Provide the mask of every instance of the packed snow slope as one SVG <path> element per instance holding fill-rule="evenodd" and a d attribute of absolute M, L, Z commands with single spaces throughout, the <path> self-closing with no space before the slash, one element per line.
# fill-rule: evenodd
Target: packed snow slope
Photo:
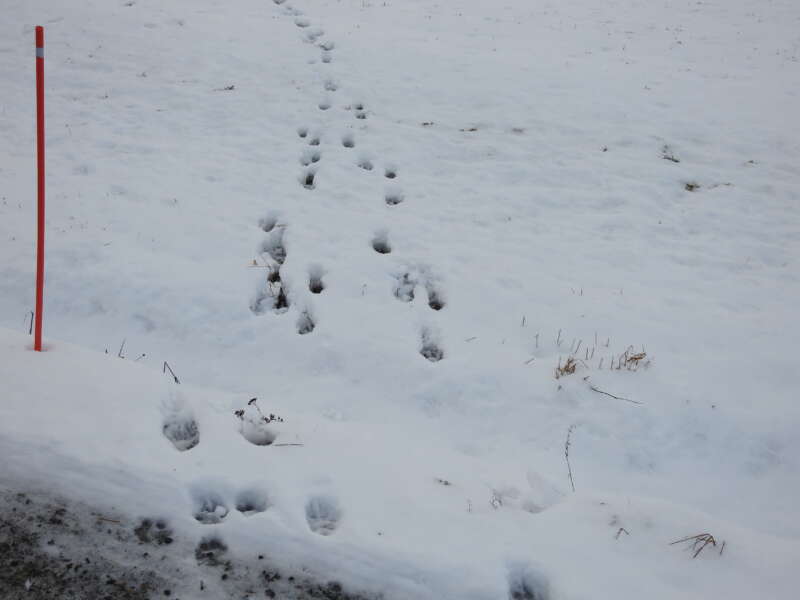
<path fill-rule="evenodd" d="M 0 426 L 0 479 L 43 482 L 79 500 L 127 502 L 131 513 L 157 511 L 197 537 L 212 531 L 243 553 L 267 543 L 293 566 L 337 573 L 346 584 L 391 598 L 710 598 L 787 598 L 796 593 L 800 560 L 800 406 L 797 402 L 800 274 L 800 6 L 794 0 L 713 2 L 397 0 L 85 1 L 3 0 L 0 27 Z M 48 152 L 46 354 L 29 352 L 35 252 L 33 26 L 45 25 Z M 246 518 L 231 510 L 238 492 L 251 486 L 270 498 L 269 509 Z M 669 543 L 704 532 L 715 537 L 695 558 L 691 543 Z M 250 400 L 284 419 L 263 431 Z M 166 360 L 182 383 L 161 372 Z"/>

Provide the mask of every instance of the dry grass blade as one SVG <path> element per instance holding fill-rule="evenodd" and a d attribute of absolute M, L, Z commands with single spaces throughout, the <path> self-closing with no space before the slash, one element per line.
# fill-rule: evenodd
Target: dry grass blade
<path fill-rule="evenodd" d="M 693 558 L 696 558 L 702 551 L 705 548 L 709 545 L 716 547 L 717 543 L 713 535 L 709 533 L 703 533 L 686 537 L 670 543 L 671 546 L 680 543 L 691 542 L 691 549 L 694 550 Z M 725 542 L 723 542 L 722 549 L 724 549 Z"/>
<path fill-rule="evenodd" d="M 559 358 L 559 363 L 555 370 L 555 378 L 558 379 L 563 376 L 575 373 L 576 368 L 578 364 L 575 358 L 569 356 L 563 366 Z"/>

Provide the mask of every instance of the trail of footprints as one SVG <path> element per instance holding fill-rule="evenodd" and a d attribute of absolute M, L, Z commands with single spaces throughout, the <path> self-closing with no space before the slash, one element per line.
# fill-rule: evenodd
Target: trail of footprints
<path fill-rule="evenodd" d="M 270 310 L 278 314 L 287 313 L 291 304 L 286 282 L 282 278 L 281 270 L 287 257 L 287 252 L 284 240 L 286 225 L 279 223 L 276 216 L 269 216 L 259 220 L 259 226 L 267 235 L 260 248 L 260 253 L 265 265 L 255 265 L 264 267 L 268 270 L 265 278 L 250 306 L 252 312 L 257 315 L 261 315 Z M 304 335 L 312 332 L 316 326 L 315 321 L 307 307 L 301 311 L 297 321 L 297 330 L 299 334 Z M 312 293 L 317 294 L 321 293 L 324 288 L 322 281 L 323 272 L 321 267 L 315 266 L 309 270 L 309 288 Z M 270 441 L 258 445 L 269 445 Z"/>
<path fill-rule="evenodd" d="M 282 243 L 283 229 L 275 233 L 273 228 L 280 227 L 274 222 L 261 222 L 262 229 L 269 234 L 263 245 L 262 252 L 272 258 L 263 291 L 259 292 L 251 307 L 255 314 L 262 314 L 268 310 L 280 313 L 286 311 L 290 304 L 290 296 L 282 279 L 280 270 L 286 257 L 286 250 Z M 428 305 L 433 311 L 441 311 L 445 306 L 444 296 L 427 267 L 419 267 L 405 270 L 397 275 L 394 290 L 395 297 L 404 302 L 414 302 L 416 287 L 423 287 L 427 295 Z M 313 191 L 318 187 L 318 166 L 322 158 L 321 144 L 322 132 L 304 126 L 297 128 L 297 136 L 306 143 L 299 160 L 302 168 L 297 182 L 306 190 Z M 324 39 L 324 29 L 312 28 L 312 21 L 283 0 L 272 0 L 275 4 L 281 6 L 285 14 L 293 18 L 293 22 L 303 33 L 303 41 L 317 45 L 320 51 L 320 59 L 323 64 L 330 64 L 333 60 L 334 41 Z M 399 170 L 395 164 L 384 164 L 382 173 L 384 178 L 392 182 L 386 189 L 383 200 L 387 207 L 397 207 L 406 200 L 402 190 L 395 182 L 399 179 Z M 445 356 L 434 329 L 426 326 L 420 332 L 419 353 L 430 362 L 438 362 Z M 333 106 L 332 96 L 340 89 L 339 83 L 331 77 L 325 77 L 323 83 L 323 95 L 317 104 L 319 111 L 328 112 Z M 373 232 L 371 245 L 376 254 L 385 255 L 394 252 L 387 228 Z M 321 269 L 317 266 L 309 270 L 309 291 L 313 294 L 320 294 L 324 289 Z M 308 310 L 302 311 L 297 323 L 297 333 L 306 334 L 314 330 L 315 322 Z M 364 102 L 356 102 L 344 107 L 358 121 L 366 120 L 369 114 Z M 356 159 L 356 165 L 365 172 L 372 172 L 376 168 L 369 155 L 363 154 Z M 342 148 L 353 149 L 357 146 L 354 132 L 348 131 L 340 137 Z"/>

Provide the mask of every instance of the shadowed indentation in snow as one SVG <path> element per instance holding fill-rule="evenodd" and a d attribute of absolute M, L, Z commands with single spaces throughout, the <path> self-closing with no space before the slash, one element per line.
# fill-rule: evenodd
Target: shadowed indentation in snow
<path fill-rule="evenodd" d="M 154 519 L 144 518 L 139 522 L 138 526 L 134 528 L 134 533 L 138 540 L 142 543 L 161 545 L 167 545 L 173 543 L 174 539 L 172 530 L 164 519 Z"/>
<path fill-rule="evenodd" d="M 329 52 L 335 48 L 335 44 L 332 40 L 327 40 L 320 43 L 319 46 L 322 50 L 327 51 Z"/>
<path fill-rule="evenodd" d="M 313 43 L 317 41 L 320 37 L 324 35 L 324 30 L 318 28 L 310 30 L 305 34 L 305 41 L 308 43 Z"/>
<path fill-rule="evenodd" d="M 298 334 L 303 335 L 310 333 L 315 329 L 316 324 L 312 317 L 308 311 L 303 311 L 297 321 L 297 330 Z"/>
<path fill-rule="evenodd" d="M 199 522 L 205 524 L 214 524 L 222 522 L 228 514 L 229 510 L 221 494 L 209 488 L 196 487 L 192 491 L 192 497 L 194 505 L 193 514 L 194 518 Z"/>
<path fill-rule="evenodd" d="M 388 240 L 388 232 L 377 232 L 372 241 L 372 246 L 375 251 L 381 254 L 387 254 L 391 252 L 391 247 Z"/>
<path fill-rule="evenodd" d="M 396 191 L 392 192 L 388 192 L 385 196 L 385 200 L 386 204 L 390 206 L 394 206 L 399 204 L 403 202 L 404 198 L 403 194 L 399 192 Z"/>
<path fill-rule="evenodd" d="M 281 278 L 280 269 L 286 258 L 287 251 L 283 241 L 285 229 L 285 225 L 274 224 L 261 246 L 262 258 L 266 264 L 270 262 L 263 254 L 267 254 L 274 264 L 267 264 L 268 269 L 266 280 L 256 292 L 250 306 L 251 311 L 256 315 L 260 315 L 271 309 L 277 312 L 285 312 L 289 306 L 289 300 L 287 294 L 286 287 Z"/>
<path fill-rule="evenodd" d="M 358 167 L 367 171 L 371 171 L 373 168 L 373 164 L 370 160 L 366 158 L 361 158 L 358 163 Z"/>
<path fill-rule="evenodd" d="M 268 254 L 273 261 L 279 265 L 282 265 L 286 259 L 287 253 L 284 243 L 284 227 L 274 227 L 261 245 L 261 252 Z"/>
<path fill-rule="evenodd" d="M 331 63 L 332 61 L 332 55 L 328 52 L 323 52 L 322 55 L 321 59 L 323 63 Z"/>
<path fill-rule="evenodd" d="M 235 502 L 236 510 L 247 516 L 266 511 L 269 506 L 268 496 L 264 491 L 258 488 L 249 488 L 239 492 L 236 497 Z"/>
<path fill-rule="evenodd" d="M 357 119 L 363 120 L 367 118 L 367 114 L 366 111 L 360 110 L 355 110 L 355 115 Z"/>
<path fill-rule="evenodd" d="M 182 394 L 176 390 L 172 390 L 167 398 L 162 404 L 162 411 L 163 417 L 162 432 L 166 439 L 170 441 L 176 449 L 182 452 L 190 450 L 199 444 L 200 436 L 198 425 L 191 410 Z"/>
<path fill-rule="evenodd" d="M 546 578 L 529 567 L 518 566 L 510 569 L 508 580 L 508 596 L 509 600 L 550 600 L 549 586 Z"/>
<path fill-rule="evenodd" d="M 199 565 L 217 566 L 223 563 L 228 549 L 227 545 L 223 542 L 221 538 L 217 536 L 207 536 L 200 541 L 195 550 L 195 557 Z"/>
<path fill-rule="evenodd" d="M 334 81 L 329 79 L 325 81 L 324 85 L 324 89 L 327 91 L 333 92 L 338 90 L 338 84 Z"/>
<path fill-rule="evenodd" d="M 355 143 L 353 134 L 347 133 L 349 134 L 345 134 L 342 138 L 342 145 L 346 148 L 351 148 L 355 147 Z"/>
<path fill-rule="evenodd" d="M 308 134 L 308 128 L 306 127 L 299 127 L 297 130 L 298 136 L 301 138 L 306 138 Z"/>
<path fill-rule="evenodd" d="M 305 511 L 307 522 L 311 531 L 319 535 L 328 536 L 334 533 L 341 519 L 341 510 L 337 501 L 334 497 L 325 495 L 311 497 L 306 505 Z"/>
<path fill-rule="evenodd" d="M 297 27 L 304 28 L 309 27 L 311 23 L 309 19 L 304 17 L 299 17 L 295 19 L 295 23 Z"/>
<path fill-rule="evenodd" d="M 318 265 L 312 265 L 309 270 L 309 291 L 314 294 L 320 294 L 325 288 L 323 280 L 324 270 Z"/>
<path fill-rule="evenodd" d="M 199 444 L 199 430 L 196 420 L 189 418 L 176 418 L 167 420 L 163 423 L 163 434 L 173 445 L 179 451 L 187 451 L 193 448 Z"/>
<path fill-rule="evenodd" d="M 300 159 L 300 163 L 304 166 L 308 166 L 311 164 L 319 162 L 321 158 L 321 151 L 317 150 L 306 149 L 303 153 Z"/>
<path fill-rule="evenodd" d="M 445 307 L 445 302 L 442 294 L 432 283 L 428 282 L 425 285 L 428 297 L 428 304 L 431 309 L 438 311 Z"/>
<path fill-rule="evenodd" d="M 331 103 L 327 100 L 323 100 L 318 104 L 318 108 L 323 111 L 327 110 L 331 107 Z"/>
<path fill-rule="evenodd" d="M 420 350 L 420 354 L 428 360 L 432 362 L 438 362 L 444 358 L 444 352 L 439 345 L 431 331 L 424 329 L 421 338 L 422 344 Z"/>
<path fill-rule="evenodd" d="M 313 136 L 309 138 L 309 140 L 308 144 L 311 146 L 319 146 L 320 144 L 320 138 L 317 136 Z"/>
<path fill-rule="evenodd" d="M 315 178 L 316 174 L 314 170 L 308 168 L 301 176 L 301 182 L 304 188 L 311 190 L 315 189 Z"/>
<path fill-rule="evenodd" d="M 266 233 L 272 232 L 278 221 L 277 215 L 271 214 L 259 219 L 259 227 Z"/>
<path fill-rule="evenodd" d="M 281 279 L 279 267 L 271 266 L 268 272 L 265 284 L 256 294 L 250 306 L 252 312 L 257 315 L 264 314 L 267 310 L 271 309 L 278 313 L 285 312 L 289 307 L 289 303 L 284 284 Z"/>
<path fill-rule="evenodd" d="M 415 287 L 417 282 L 410 273 L 406 272 L 397 277 L 396 286 L 395 284 L 394 293 L 395 297 L 405 302 L 412 302 L 415 296 Z"/>
<path fill-rule="evenodd" d="M 385 170 L 385 177 L 389 179 L 393 179 L 396 178 L 397 174 L 397 170 L 396 169 L 391 167 L 387 167 Z"/>

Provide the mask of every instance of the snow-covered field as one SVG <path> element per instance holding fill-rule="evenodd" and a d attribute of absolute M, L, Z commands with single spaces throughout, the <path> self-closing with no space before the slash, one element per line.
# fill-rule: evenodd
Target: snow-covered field
<path fill-rule="evenodd" d="M 217 538 L 242 565 L 266 553 L 281 570 L 336 580 L 360 594 L 406 599 L 791 598 L 800 583 L 800 405 L 797 385 L 800 277 L 800 6 L 795 0 L 641 1 L 204 0 L 2 1 L 0 47 L 0 488 L 55 495 L 110 510 L 121 519 L 162 518 L 174 532 L 186 564 L 195 564 L 195 544 Z M 49 188 L 44 354 L 30 352 L 35 239 L 33 26 L 45 25 Z M 204 593 L 187 577 L 180 598 L 248 597 L 244 587 Z M 714 536 L 695 558 L 692 542 L 671 543 L 703 532 Z M 264 427 L 258 410 L 283 418 Z M 181 382 L 162 372 L 166 360 Z"/>

